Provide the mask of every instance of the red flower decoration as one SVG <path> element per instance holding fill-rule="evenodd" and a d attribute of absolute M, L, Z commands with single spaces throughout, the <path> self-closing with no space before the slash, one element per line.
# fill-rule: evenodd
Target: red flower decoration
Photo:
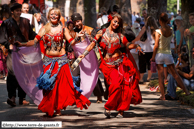
<path fill-rule="evenodd" d="M 113 18 L 111 14 L 109 15 L 108 16 L 108 22 L 110 22 Z"/>

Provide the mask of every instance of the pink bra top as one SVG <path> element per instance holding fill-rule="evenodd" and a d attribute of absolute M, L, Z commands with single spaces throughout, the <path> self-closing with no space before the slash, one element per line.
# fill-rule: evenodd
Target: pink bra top
<path fill-rule="evenodd" d="M 63 39 L 64 35 L 63 33 L 63 29 L 61 29 L 60 32 L 52 35 L 52 34 L 47 33 L 43 36 L 44 46 L 46 50 L 48 48 L 50 52 L 51 49 L 57 51 L 57 47 L 62 47 L 63 43 Z"/>

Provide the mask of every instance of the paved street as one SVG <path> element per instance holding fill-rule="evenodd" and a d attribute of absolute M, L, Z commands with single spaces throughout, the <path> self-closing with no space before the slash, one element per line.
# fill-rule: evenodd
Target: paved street
<path fill-rule="evenodd" d="M 62 116 L 59 116 L 51 118 L 45 116 L 45 114 L 38 110 L 36 105 L 32 104 L 28 106 L 19 106 L 17 98 L 17 106 L 13 108 L 6 104 L 7 97 L 7 93 L 6 88 L 5 81 L 1 80 L 0 83 L 0 121 L 62 121 L 63 128 L 122 128 L 127 128 L 144 129 L 149 128 L 158 129 L 163 128 L 168 129 L 175 128 L 194 129 L 194 114 L 192 114 L 192 108 L 187 106 L 182 105 L 178 102 L 174 101 L 165 101 L 157 100 L 159 97 L 159 93 L 149 91 L 146 87 L 146 85 L 140 85 L 141 90 L 143 98 L 143 102 L 137 106 L 131 105 L 130 111 L 125 111 L 124 118 L 118 118 L 114 117 L 117 113 L 112 111 L 112 116 L 109 120 L 103 115 L 104 110 L 103 106 L 106 101 L 101 104 L 96 104 L 96 97 L 93 96 L 89 99 L 92 103 L 88 110 L 80 110 L 74 107 L 68 107 L 66 111 L 62 111 Z"/>

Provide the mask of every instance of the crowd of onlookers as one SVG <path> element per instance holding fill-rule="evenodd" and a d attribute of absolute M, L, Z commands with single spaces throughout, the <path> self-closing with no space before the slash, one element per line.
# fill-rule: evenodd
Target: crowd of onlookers
<path fill-rule="evenodd" d="M 168 18 L 167 25 L 173 29 L 173 37 L 171 41 L 171 53 L 173 57 L 174 63 L 176 67 L 176 71 L 180 75 L 188 89 L 194 89 L 193 85 L 194 73 L 194 52 L 193 48 L 194 40 L 194 13 L 189 13 L 189 22 L 191 26 L 190 28 L 185 28 L 183 22 L 184 19 L 181 16 L 181 10 L 179 10 L 177 15 L 175 16 L 173 12 L 169 13 L 166 13 Z M 144 52 L 144 54 L 136 52 L 135 50 L 131 50 L 131 53 L 133 56 L 140 72 L 140 79 L 139 83 L 142 84 L 144 83 L 143 77 L 144 73 L 148 72 L 148 76 L 146 81 L 150 81 L 152 76 L 151 67 L 151 60 L 153 56 L 155 41 L 156 30 L 160 28 L 159 23 L 160 19 L 156 19 L 152 16 L 148 16 L 146 9 L 142 9 L 142 16 L 138 13 L 133 12 L 132 17 L 132 26 L 127 26 L 125 29 L 124 34 L 130 42 L 140 44 L 140 45 Z M 30 23 L 36 33 L 37 33 L 43 25 L 47 23 L 47 18 L 43 16 L 37 6 L 29 3 L 29 0 L 24 0 L 23 5 L 22 3 L 21 17 L 24 17 L 30 20 Z M 168 64 L 163 63 L 163 67 L 164 77 L 162 76 L 164 83 L 168 83 L 168 94 L 166 95 L 166 99 L 176 99 L 175 88 L 176 87 L 175 80 L 170 72 L 171 71 L 167 67 Z M 97 15 L 98 19 L 97 20 L 97 30 L 105 28 L 108 21 L 108 15 L 110 14 L 114 15 L 114 13 L 118 13 L 119 7 L 114 4 L 113 9 L 106 12 L 102 12 Z M 9 8 L 12 4 L 16 2 L 15 0 L 11 0 L 9 4 L 1 5 L 0 16 L 0 24 L 11 16 L 11 12 Z M 0 72 L 6 77 L 7 76 L 6 63 L 7 50 L 1 45 L 0 54 Z M 62 15 L 60 20 L 63 27 L 67 26 L 70 30 L 73 35 L 73 22 L 68 22 Z M 72 51 L 69 51 L 68 57 L 73 59 L 74 55 Z"/>
<path fill-rule="evenodd" d="M 162 77 L 164 85 L 168 83 L 168 88 L 166 96 L 165 94 L 165 99 L 176 99 L 176 85 L 177 87 L 176 80 L 178 74 L 182 79 L 184 84 L 182 82 L 178 82 L 184 90 L 184 85 L 190 90 L 194 90 L 194 64 L 193 60 L 194 56 L 193 48 L 194 40 L 194 13 L 190 13 L 189 16 L 190 28 L 185 28 L 183 21 L 184 20 L 181 16 L 181 10 L 178 10 L 178 14 L 175 15 L 173 12 L 166 13 L 167 19 L 168 19 L 167 24 L 173 30 L 173 34 L 170 43 L 171 54 L 174 62 L 175 68 L 168 68 L 167 64 L 163 63 L 162 71 L 164 74 L 164 76 L 159 76 L 159 82 Z M 161 29 L 161 25 L 158 24 L 160 20 L 148 15 L 146 9 L 142 9 L 142 16 L 138 13 L 133 12 L 132 17 L 132 26 L 128 28 L 128 31 L 133 31 L 129 35 L 125 34 L 127 38 L 135 36 L 135 39 L 131 40 L 133 44 L 134 43 L 140 44 L 142 49 L 144 50 L 144 54 L 136 52 L 135 50 L 130 50 L 130 51 L 134 58 L 139 69 L 140 73 L 140 79 L 139 83 L 142 84 L 144 83 L 143 76 L 147 71 L 148 75 L 146 81 L 149 82 L 152 76 L 151 67 L 151 61 L 153 54 L 155 43 L 155 34 L 157 29 Z M 103 12 L 98 14 L 97 25 L 97 29 L 102 29 L 107 26 L 105 26 L 108 20 L 109 11 L 107 12 Z M 113 11 L 117 12 L 118 7 L 113 5 Z M 172 70 L 176 68 L 175 72 Z M 162 86 L 162 83 L 158 84 Z M 170 72 L 173 71 L 173 73 Z M 189 94 L 189 92 L 186 93 Z"/>

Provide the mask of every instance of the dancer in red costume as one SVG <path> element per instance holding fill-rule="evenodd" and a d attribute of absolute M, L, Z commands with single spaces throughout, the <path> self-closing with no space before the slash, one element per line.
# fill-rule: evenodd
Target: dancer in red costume
<path fill-rule="evenodd" d="M 136 104 L 137 104 L 141 103 L 142 99 L 138 84 L 139 80 L 139 73 L 135 64 L 135 62 L 130 53 L 128 53 L 128 57 L 120 51 L 121 47 L 122 44 L 128 48 L 130 49 L 137 48 L 141 53 L 141 47 L 138 46 L 140 45 L 132 44 L 127 41 L 126 37 L 121 34 L 121 32 L 123 25 L 122 19 L 120 15 L 116 14 L 112 16 L 110 14 L 109 17 L 109 22 L 110 24 L 108 28 L 99 31 L 95 37 L 92 43 L 88 46 L 83 54 L 78 57 L 83 58 L 84 58 L 92 48 L 96 45 L 97 41 L 99 41 L 99 45 L 103 50 L 103 56 L 99 48 L 99 50 L 101 55 L 101 61 L 100 68 L 103 73 L 107 83 L 108 83 L 109 87 L 109 98 L 104 107 L 105 107 L 105 115 L 110 118 L 110 110 L 115 110 L 119 111 L 117 117 L 123 117 L 123 112 L 130 109 L 129 108 L 131 103 Z"/>
<path fill-rule="evenodd" d="M 39 103 L 38 109 L 50 116 L 57 115 L 61 115 L 60 109 L 64 109 L 68 106 L 70 106 L 75 105 L 81 109 L 85 108 L 86 109 L 91 104 L 90 102 L 85 96 L 81 95 L 80 91 L 75 88 L 78 88 L 74 85 L 72 76 L 69 67 L 65 49 L 65 45 L 63 43 L 64 36 L 68 41 L 71 45 L 73 45 L 80 40 L 78 38 L 84 36 L 81 31 L 75 39 L 71 38 L 69 31 L 66 27 L 64 30 L 61 24 L 59 24 L 61 14 L 59 9 L 53 8 L 49 11 L 48 15 L 49 23 L 42 27 L 35 39 L 24 44 L 19 43 L 20 46 L 26 46 L 37 45 L 38 41 L 40 44 L 41 50 L 44 54 L 45 55 L 43 60 L 44 66 L 43 64 L 44 71 L 37 80 L 37 85 L 39 89 L 43 89 L 43 99 L 40 104 Z"/>

